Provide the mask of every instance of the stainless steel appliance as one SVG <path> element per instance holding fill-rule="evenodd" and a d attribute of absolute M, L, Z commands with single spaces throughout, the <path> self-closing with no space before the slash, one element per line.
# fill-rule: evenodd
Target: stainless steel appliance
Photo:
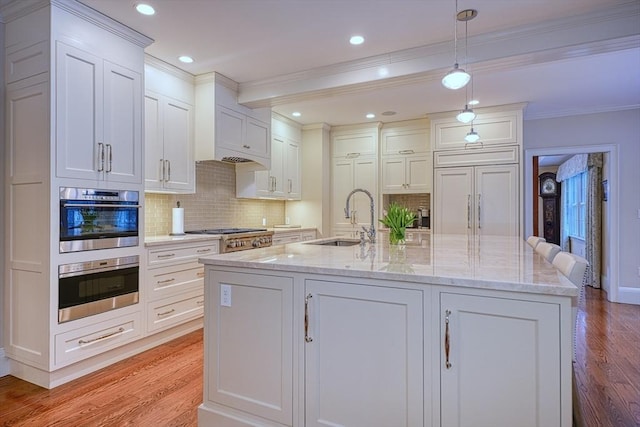
<path fill-rule="evenodd" d="M 430 228 L 430 212 L 427 208 L 423 207 L 419 207 L 417 211 L 417 224 L 418 228 Z"/>
<path fill-rule="evenodd" d="M 58 322 L 62 323 L 138 303 L 139 297 L 139 256 L 134 256 L 59 265 L 58 300 Z"/>
<path fill-rule="evenodd" d="M 257 248 L 272 246 L 272 239 L 274 232 L 265 229 L 243 228 L 220 228 L 216 229 L 209 229 L 185 231 L 188 234 L 212 234 L 221 235 L 220 253 L 226 253 Z"/>
<path fill-rule="evenodd" d="M 60 220 L 59 249 L 60 253 L 132 246 L 139 245 L 139 193 L 135 191 L 101 190 L 94 189 L 60 187 Z"/>

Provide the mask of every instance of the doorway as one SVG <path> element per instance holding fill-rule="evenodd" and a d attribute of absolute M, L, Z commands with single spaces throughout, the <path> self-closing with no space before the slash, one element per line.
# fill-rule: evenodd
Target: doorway
<path fill-rule="evenodd" d="M 604 248 L 602 260 L 602 287 L 607 293 L 607 299 L 611 301 L 618 301 L 618 280 L 619 262 L 617 240 L 619 234 L 618 213 L 618 162 L 617 145 L 597 145 L 595 146 L 546 148 L 525 150 L 524 173 L 524 237 L 535 234 L 533 227 L 533 214 L 534 210 L 533 201 L 533 186 L 537 181 L 537 171 L 534 171 L 534 166 L 533 158 L 543 156 L 554 156 L 597 153 L 601 152 L 608 156 L 608 170 L 607 177 L 609 185 L 609 193 L 606 218 L 602 225 L 604 234 L 602 243 Z"/>

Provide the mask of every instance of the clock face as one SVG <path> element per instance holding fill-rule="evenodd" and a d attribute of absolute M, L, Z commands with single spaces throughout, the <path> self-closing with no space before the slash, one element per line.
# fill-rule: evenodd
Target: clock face
<path fill-rule="evenodd" d="M 556 183 L 554 179 L 548 178 L 543 181 L 541 190 L 543 194 L 554 194 L 556 191 Z"/>

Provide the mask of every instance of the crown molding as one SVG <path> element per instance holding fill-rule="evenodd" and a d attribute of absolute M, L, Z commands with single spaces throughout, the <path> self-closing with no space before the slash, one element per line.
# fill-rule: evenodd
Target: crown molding
<path fill-rule="evenodd" d="M 195 84 L 195 76 L 168 63 L 146 53 L 144 60 L 145 64 L 162 71 L 191 84 Z"/>

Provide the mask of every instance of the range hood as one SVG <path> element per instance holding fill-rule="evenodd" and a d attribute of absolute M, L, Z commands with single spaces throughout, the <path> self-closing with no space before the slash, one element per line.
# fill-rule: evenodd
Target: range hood
<path fill-rule="evenodd" d="M 241 164 L 248 170 L 268 170 L 271 166 L 271 112 L 270 108 L 251 109 L 237 103 L 237 83 L 217 73 L 196 76 L 195 95 L 196 102 L 195 113 L 195 157 L 196 161 L 214 160 L 234 164 Z"/>

